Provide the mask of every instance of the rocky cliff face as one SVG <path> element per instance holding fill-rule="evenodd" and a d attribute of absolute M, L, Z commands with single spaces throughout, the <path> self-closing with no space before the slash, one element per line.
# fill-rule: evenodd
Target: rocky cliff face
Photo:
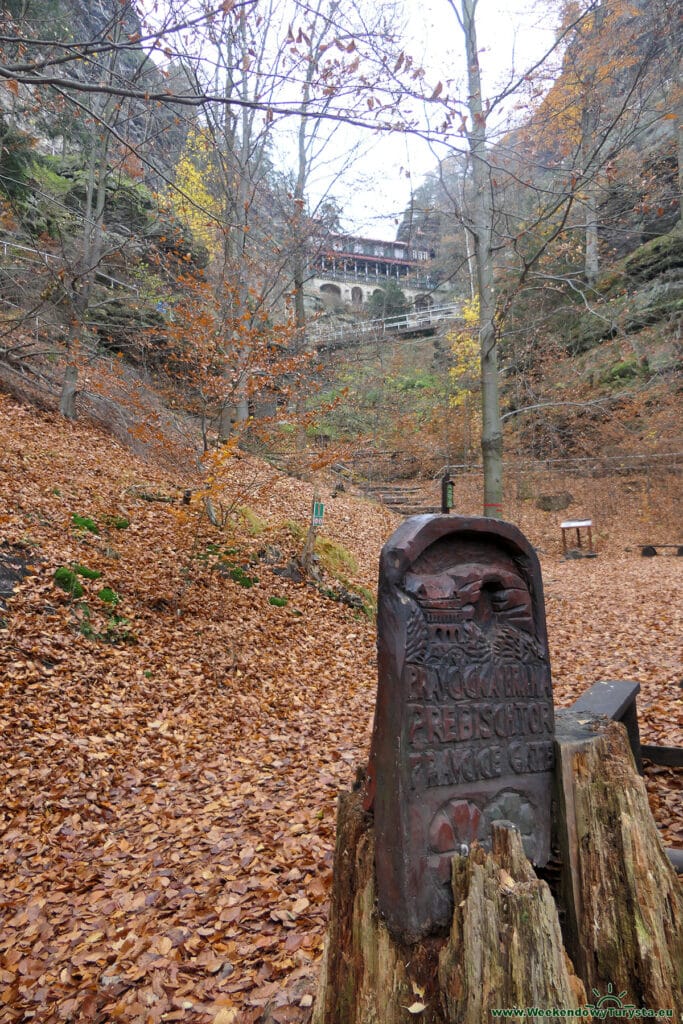
<path fill-rule="evenodd" d="M 174 83 L 165 78 L 148 53 L 137 44 L 143 30 L 136 3 L 131 0 L 23 0 L 9 0 L 10 31 L 22 39 L 22 46 L 7 44 L 2 47 L 2 58 L 11 61 L 21 55 L 22 61 L 36 66 L 37 76 L 45 78 L 46 84 L 0 89 L 0 111 L 10 126 L 31 136 L 40 151 L 65 154 L 79 149 L 80 137 L 91 130 L 100 118 L 114 124 L 118 136 L 136 147 L 143 147 L 140 156 L 165 174 L 172 168 L 184 143 L 187 130 L 178 110 L 169 105 L 151 107 L 144 99 L 122 98 L 120 109 L 112 110 L 106 94 L 69 91 L 69 82 L 112 84 L 137 93 L 172 91 Z M 64 44 L 73 48 L 73 60 L 64 61 Z M 74 96 L 78 104 L 71 107 L 59 95 Z M 151 184 L 157 184 L 160 178 L 151 173 Z M 179 86 L 186 91 L 187 83 L 184 79 Z M 91 122 L 87 111 L 91 111 L 95 118 Z"/>

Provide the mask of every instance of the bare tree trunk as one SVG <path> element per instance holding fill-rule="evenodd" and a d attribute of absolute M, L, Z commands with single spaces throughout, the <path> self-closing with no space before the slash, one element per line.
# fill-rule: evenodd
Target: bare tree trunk
<path fill-rule="evenodd" d="M 587 284 L 594 287 L 599 276 L 598 215 L 596 189 L 592 182 L 587 188 L 584 203 L 586 217 L 585 232 L 585 267 L 584 271 Z"/>
<path fill-rule="evenodd" d="M 599 269 L 598 226 L 598 184 L 597 177 L 600 160 L 596 156 L 598 149 L 598 132 L 600 116 L 597 82 L 597 68 L 592 68 L 589 73 L 587 80 L 583 85 L 584 104 L 581 114 L 581 151 L 585 180 L 584 195 L 582 200 L 585 213 L 585 233 L 584 274 L 586 282 L 593 287 L 597 281 Z M 592 19 L 592 25 L 589 32 L 589 40 L 598 38 L 603 30 L 607 9 L 604 2 L 596 4 Z"/>
<path fill-rule="evenodd" d="M 244 336 L 250 305 L 248 247 L 253 203 L 266 150 L 267 128 L 255 131 L 257 112 L 254 106 L 262 78 L 267 32 L 258 44 L 251 35 L 247 8 L 232 14 L 227 10 L 211 40 L 220 57 L 216 71 L 217 83 L 222 73 L 225 104 L 222 123 L 212 123 L 212 130 L 221 141 L 222 181 L 224 208 L 223 277 L 231 283 L 230 295 L 223 308 L 226 331 L 225 360 L 226 397 L 220 412 L 218 430 L 220 438 L 227 439 L 247 423 L 250 415 L 251 353 Z M 230 102 L 233 98 L 240 102 L 239 116 L 232 112 Z"/>
<path fill-rule="evenodd" d="M 116 100 L 112 96 L 104 101 L 99 119 L 102 123 L 93 124 L 93 138 L 89 156 L 81 256 L 74 270 L 70 297 L 71 303 L 71 323 L 66 345 L 69 360 L 62 385 L 59 407 L 62 415 L 68 419 L 76 419 L 75 399 L 77 392 L 78 371 L 77 354 L 82 345 L 85 319 L 90 301 L 95 270 L 102 257 L 103 241 L 103 229 L 109 169 L 108 162 L 111 135 L 103 126 L 108 125 L 116 107 Z M 116 60 L 115 54 L 109 58 L 109 74 L 113 76 Z"/>
<path fill-rule="evenodd" d="M 295 251 L 293 275 L 294 308 L 298 342 L 302 340 L 306 324 L 304 297 L 305 269 L 305 250 L 307 240 L 304 236 L 305 195 L 308 166 L 306 147 L 306 120 L 303 116 L 300 121 L 298 133 L 298 167 L 294 193 L 294 239 Z M 310 80 L 308 76 L 304 86 L 302 102 L 305 107 L 310 97 Z M 314 63 L 311 60 L 308 75 L 312 76 Z"/>
<path fill-rule="evenodd" d="M 677 102 L 675 112 L 676 118 L 677 151 L 678 173 L 679 219 L 676 225 L 676 230 L 683 233 L 683 96 Z"/>
<path fill-rule="evenodd" d="M 251 184 L 250 163 L 252 159 L 252 134 L 254 113 L 243 105 L 241 115 L 241 129 L 239 147 L 239 174 L 237 202 L 238 225 L 235 233 L 236 241 L 236 271 L 238 283 L 237 295 L 238 301 L 238 325 L 243 324 L 248 308 L 248 290 L 246 260 L 247 236 L 249 228 L 250 202 L 249 192 Z M 237 366 L 237 383 L 235 391 L 235 415 L 237 430 L 244 426 L 249 418 L 249 395 L 250 377 L 249 368 L 250 354 L 238 327 L 233 339 Z M 243 8 L 240 14 L 240 38 L 243 55 L 248 54 L 246 12 Z M 244 74 L 241 92 L 242 99 L 246 101 L 249 97 L 249 77 Z"/>
<path fill-rule="evenodd" d="M 499 394 L 498 348 L 492 239 L 493 219 L 492 185 L 487 154 L 486 114 L 484 109 L 475 18 L 477 0 L 461 0 L 461 10 L 458 16 L 465 38 L 468 68 L 470 127 L 468 133 L 468 140 L 472 161 L 473 194 L 472 199 L 472 233 L 474 237 L 477 278 L 480 307 L 480 334 L 482 433 L 481 443 L 484 472 L 484 515 L 501 519 L 503 508 L 503 441 Z"/>
<path fill-rule="evenodd" d="M 585 234 L 584 275 L 587 283 L 592 287 L 596 284 L 599 272 L 598 223 L 598 194 L 597 183 L 594 178 L 596 171 L 588 170 L 582 203 L 585 214 Z M 587 168 L 590 163 L 590 154 L 595 143 L 597 127 L 597 111 L 588 105 L 582 110 L 582 150 Z M 585 103 L 590 104 L 590 96 Z"/>

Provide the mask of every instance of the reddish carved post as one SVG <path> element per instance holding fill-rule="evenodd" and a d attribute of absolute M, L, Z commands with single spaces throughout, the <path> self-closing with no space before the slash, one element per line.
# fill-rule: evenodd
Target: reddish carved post
<path fill-rule="evenodd" d="M 554 726 L 552 692 L 541 575 L 538 560 L 530 544 L 513 525 L 488 519 L 441 515 L 411 517 L 394 534 L 381 552 L 378 612 L 378 690 L 365 807 L 374 813 L 379 910 L 394 938 L 409 943 L 449 927 L 452 916 L 451 861 L 455 853 L 466 853 L 474 839 L 489 848 L 493 821 L 509 821 L 520 831 L 526 855 L 537 865 L 545 864 L 549 855 Z"/>

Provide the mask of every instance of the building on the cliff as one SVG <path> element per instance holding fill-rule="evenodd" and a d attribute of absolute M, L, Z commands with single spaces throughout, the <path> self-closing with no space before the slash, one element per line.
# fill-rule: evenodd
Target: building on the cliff
<path fill-rule="evenodd" d="M 409 242 L 376 240 L 348 234 L 332 234 L 317 244 L 315 253 L 309 259 L 306 295 L 310 305 L 333 307 L 343 305 L 361 311 L 375 292 L 384 288 L 388 282 L 394 281 L 417 310 L 433 304 L 433 294 L 438 286 L 430 267 L 432 253 Z"/>

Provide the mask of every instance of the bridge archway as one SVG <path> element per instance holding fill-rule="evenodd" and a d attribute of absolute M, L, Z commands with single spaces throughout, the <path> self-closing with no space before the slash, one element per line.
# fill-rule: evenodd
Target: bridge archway
<path fill-rule="evenodd" d="M 341 289 L 338 285 L 331 283 L 325 283 L 320 286 L 320 293 L 321 293 L 326 305 L 332 306 L 341 302 L 342 294 Z"/>

